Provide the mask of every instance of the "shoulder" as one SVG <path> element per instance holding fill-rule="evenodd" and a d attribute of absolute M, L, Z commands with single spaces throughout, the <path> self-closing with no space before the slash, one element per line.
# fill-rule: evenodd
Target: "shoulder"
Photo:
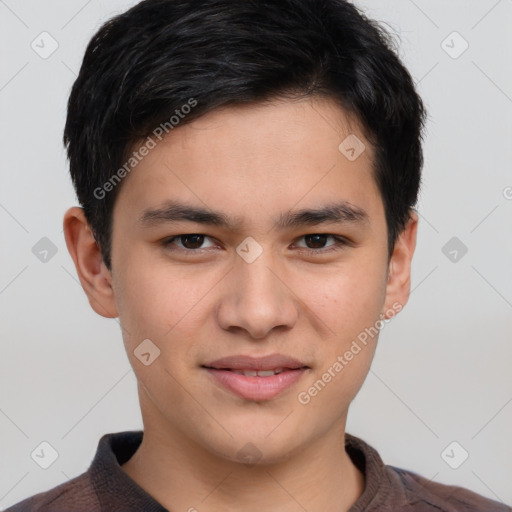
<path fill-rule="evenodd" d="M 511 508 L 502 503 L 492 500 L 460 486 L 449 485 L 431 481 L 417 473 L 392 466 L 386 466 L 387 472 L 390 479 L 399 481 L 409 506 L 417 507 L 418 512 L 431 512 L 512 512 Z"/>
<path fill-rule="evenodd" d="M 3 512 L 75 512 L 87 510 L 89 512 L 100 512 L 100 507 L 96 494 L 88 473 L 86 472 L 49 490 L 34 495 L 8 508 Z"/>

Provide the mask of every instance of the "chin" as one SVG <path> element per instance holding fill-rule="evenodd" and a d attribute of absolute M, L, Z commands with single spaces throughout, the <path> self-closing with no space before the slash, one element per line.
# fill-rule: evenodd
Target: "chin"
<path fill-rule="evenodd" d="M 240 435 L 236 435 L 233 431 L 228 430 L 234 436 L 222 439 L 222 445 L 210 442 L 208 448 L 217 457 L 246 466 L 266 466 L 276 464 L 287 461 L 297 452 L 301 451 L 302 445 L 298 441 L 297 437 L 288 435 L 289 431 L 283 431 L 283 437 L 274 434 L 268 435 L 273 430 L 268 428 L 255 428 L 253 424 L 249 435 L 246 428 Z M 292 446 L 291 439 L 295 439 Z"/>

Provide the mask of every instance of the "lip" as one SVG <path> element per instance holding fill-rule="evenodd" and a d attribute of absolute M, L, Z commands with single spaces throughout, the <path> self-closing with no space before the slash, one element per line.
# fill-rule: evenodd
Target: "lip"
<path fill-rule="evenodd" d="M 295 384 L 310 367 L 296 359 L 279 354 L 272 354 L 260 357 L 254 357 L 246 355 L 240 355 L 230 356 L 216 360 L 206 365 L 202 365 L 215 380 L 219 384 L 244 399 L 254 401 L 260 401 L 271 400 Z M 272 370 L 283 369 L 280 373 L 269 376 L 247 376 L 233 372 L 232 370 Z"/>
<path fill-rule="evenodd" d="M 254 401 L 261 401 L 270 400 L 274 398 L 296 383 L 307 370 L 307 367 L 295 369 L 287 369 L 278 374 L 270 376 L 246 376 L 242 374 L 238 374 L 232 371 L 223 369 L 205 368 L 207 371 L 216 381 L 229 390 L 244 399 Z"/>
<path fill-rule="evenodd" d="M 275 353 L 259 357 L 255 357 L 247 355 L 237 355 L 225 357 L 203 365 L 204 367 L 216 369 L 247 370 L 273 370 L 279 368 L 299 369 L 304 367 L 309 368 L 306 364 L 291 357 Z"/>

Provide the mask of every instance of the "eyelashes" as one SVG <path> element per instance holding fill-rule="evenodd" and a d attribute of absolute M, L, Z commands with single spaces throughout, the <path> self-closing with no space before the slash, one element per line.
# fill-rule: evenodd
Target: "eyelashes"
<path fill-rule="evenodd" d="M 201 247 L 206 239 L 214 239 L 204 234 L 194 233 L 176 235 L 162 240 L 162 246 L 167 250 L 174 252 L 179 252 L 186 255 L 202 254 L 209 252 L 210 247 L 215 247 L 215 243 L 206 248 Z M 301 236 L 297 240 L 305 239 L 309 241 L 313 240 L 320 241 L 320 245 L 325 241 L 331 239 L 335 242 L 325 247 L 313 248 L 307 247 L 299 247 L 295 249 L 304 254 L 316 256 L 339 250 L 350 244 L 345 238 L 333 234 L 323 233 L 312 233 Z M 176 243 L 177 242 L 181 243 L 181 246 Z M 191 245 L 193 247 L 186 247 Z"/>

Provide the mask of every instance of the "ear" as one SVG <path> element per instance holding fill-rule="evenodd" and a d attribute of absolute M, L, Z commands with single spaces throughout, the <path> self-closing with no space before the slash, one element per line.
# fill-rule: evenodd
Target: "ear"
<path fill-rule="evenodd" d="M 384 318 L 389 318 L 393 316 L 403 308 L 408 300 L 410 292 L 411 263 L 416 245 L 418 218 L 416 211 L 411 210 L 410 217 L 404 229 L 400 234 L 395 244 L 394 249 L 389 262 L 388 271 L 388 279 L 386 287 L 386 297 L 384 306 L 382 313 Z"/>
<path fill-rule="evenodd" d="M 107 318 L 114 318 L 118 316 L 117 307 L 113 290 L 111 273 L 104 264 L 101 251 L 95 240 L 91 229 L 86 219 L 82 208 L 72 206 L 64 215 L 63 227 L 67 248 L 74 262 L 80 282 L 88 298 L 90 305 L 96 313 Z"/>

